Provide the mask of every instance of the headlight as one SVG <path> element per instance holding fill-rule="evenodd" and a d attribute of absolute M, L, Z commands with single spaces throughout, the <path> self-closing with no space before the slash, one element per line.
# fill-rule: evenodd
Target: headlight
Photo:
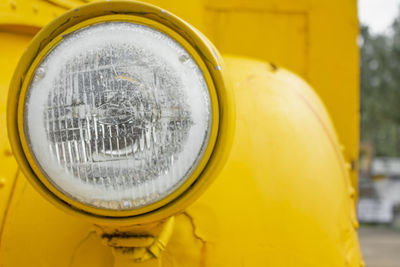
<path fill-rule="evenodd" d="M 131 209 L 151 204 L 165 197 L 185 182 L 201 159 L 208 144 L 211 129 L 212 115 L 209 91 L 202 73 L 190 54 L 177 42 L 163 33 L 150 27 L 129 22 L 104 22 L 83 28 L 68 35 L 45 57 L 36 69 L 28 90 L 24 110 L 24 132 L 33 156 L 48 180 L 62 192 L 83 203 L 104 209 Z"/>
<path fill-rule="evenodd" d="M 203 188 L 222 166 L 230 137 L 226 128 L 231 122 L 231 112 L 226 110 L 229 104 L 229 97 L 225 90 L 219 56 L 205 39 L 197 32 L 174 16 L 152 6 L 138 3 L 114 2 L 92 4 L 67 13 L 51 24 L 36 37 L 26 55 L 22 58 L 10 90 L 9 106 L 18 103 L 17 109 L 9 108 L 9 128 L 11 142 L 17 159 L 25 173 L 41 192 L 60 203 L 96 216 L 119 217 L 135 216 L 157 210 L 188 196 L 188 192 L 197 188 Z"/>

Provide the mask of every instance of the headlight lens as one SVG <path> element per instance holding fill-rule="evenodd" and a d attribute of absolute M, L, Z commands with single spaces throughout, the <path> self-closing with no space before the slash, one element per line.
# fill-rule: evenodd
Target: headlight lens
<path fill-rule="evenodd" d="M 150 27 L 128 22 L 104 22 L 82 28 L 66 36 L 43 60 L 36 69 L 28 89 L 24 110 L 24 133 L 34 159 L 47 179 L 64 194 L 80 202 L 97 208 L 115 210 L 130 210 L 154 203 L 169 195 L 187 180 L 201 159 L 208 144 L 211 130 L 212 118 L 210 95 L 203 74 L 190 54 L 177 42 L 165 34 Z"/>

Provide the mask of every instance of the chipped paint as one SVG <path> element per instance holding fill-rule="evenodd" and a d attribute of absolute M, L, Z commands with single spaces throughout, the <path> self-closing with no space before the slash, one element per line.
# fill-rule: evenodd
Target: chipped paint
<path fill-rule="evenodd" d="M 138 228 L 134 228 L 127 230 L 119 229 L 111 230 L 111 232 L 103 232 L 106 230 L 99 226 L 97 228 L 97 232 L 100 236 L 104 245 L 106 245 L 112 248 L 114 256 L 118 258 L 122 257 L 136 262 L 144 262 L 153 259 L 158 259 L 163 251 L 165 250 L 173 232 L 175 221 L 175 217 L 170 217 L 161 224 L 159 224 L 155 227 L 161 229 L 158 231 L 152 231 L 154 226 L 145 227 L 142 229 Z"/>
<path fill-rule="evenodd" d="M 272 72 L 274 72 L 278 70 L 278 68 L 274 63 L 270 63 L 270 65 Z"/>

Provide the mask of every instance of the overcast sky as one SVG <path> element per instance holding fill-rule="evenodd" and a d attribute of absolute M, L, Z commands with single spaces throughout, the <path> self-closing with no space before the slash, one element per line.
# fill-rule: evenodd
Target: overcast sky
<path fill-rule="evenodd" d="M 358 0 L 358 8 L 359 18 L 362 23 L 369 26 L 371 31 L 374 33 L 381 33 L 386 32 L 392 23 L 398 12 L 400 3 L 400 0 Z"/>

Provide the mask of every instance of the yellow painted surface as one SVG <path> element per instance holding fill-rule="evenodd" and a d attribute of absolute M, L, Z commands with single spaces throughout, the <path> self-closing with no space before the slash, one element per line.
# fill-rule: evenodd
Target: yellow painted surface
<path fill-rule="evenodd" d="M 51 1 L 31 0 L 0 0 L 0 25 L 22 25 L 32 27 L 43 27 L 53 19 L 65 12 L 66 8 L 51 3 Z"/>
<path fill-rule="evenodd" d="M 8 88 L 9 82 L 15 67 L 26 45 L 31 39 L 31 35 L 19 34 L 18 35 L 3 31 L 0 30 L 0 55 L 1 60 L 0 69 L 0 234 L 1 232 L 1 223 L 8 206 L 10 194 L 13 187 L 15 177 L 17 173 L 18 166 L 12 154 L 7 136 L 6 119 L 6 108 Z M 7 40 L 6 42 L 2 40 Z"/>
<path fill-rule="evenodd" d="M 176 219 L 176 224 L 172 238 L 160 260 L 140 265 L 125 262 L 118 258 L 114 261 L 110 248 L 103 246 L 90 224 L 57 209 L 38 194 L 29 184 L 23 176 L 19 176 L 1 239 L 0 258 L 2 266 L 112 266 L 145 266 L 171 266 L 360 266 L 361 261 L 352 210 L 348 177 L 333 128 L 322 104 L 310 88 L 295 76 L 282 69 L 275 70 L 270 64 L 236 58 L 226 58 L 226 63 L 231 74 L 237 105 L 237 126 L 232 152 L 225 169 L 205 194 Z M 24 257 L 19 256 L 24 250 Z"/>
<path fill-rule="evenodd" d="M 73 5 L 82 3 L 77 0 L 55 0 L 51 1 L 31 0 L 0 0 L 0 167 L 0 223 L 0 266 L 238 266 L 361 266 L 361 257 L 358 244 L 353 200 L 356 171 L 348 173 L 345 163 L 357 159 L 358 132 L 358 57 L 355 41 L 357 34 L 356 1 L 280 0 L 186 1 L 149 1 L 175 13 L 192 23 L 210 37 L 221 51 L 268 60 L 279 66 L 285 66 L 303 77 L 313 85 L 315 91 L 293 74 L 263 62 L 226 57 L 237 104 L 237 129 L 231 155 L 225 168 L 207 192 L 183 213 L 176 217 L 174 234 L 160 260 L 137 265 L 112 256 L 111 248 L 104 246 L 91 224 L 55 208 L 32 187 L 21 173 L 17 175 L 17 166 L 10 152 L 6 137 L 5 120 L 7 89 L 14 67 L 37 28 L 41 27 Z M 344 145 L 344 158 L 339 143 Z M 320 96 L 326 107 L 321 103 L 315 92 Z"/>
<path fill-rule="evenodd" d="M 346 161 L 349 166 L 353 166 L 350 171 L 353 188 L 357 189 L 358 145 L 359 139 L 359 54 L 356 40 L 359 32 L 357 17 L 357 0 L 339 0 L 335 1 L 327 0 L 221 0 L 217 1 L 206 0 L 206 34 L 221 52 L 242 55 L 266 60 L 275 64 L 289 69 L 307 80 L 324 102 L 336 128 Z"/>

